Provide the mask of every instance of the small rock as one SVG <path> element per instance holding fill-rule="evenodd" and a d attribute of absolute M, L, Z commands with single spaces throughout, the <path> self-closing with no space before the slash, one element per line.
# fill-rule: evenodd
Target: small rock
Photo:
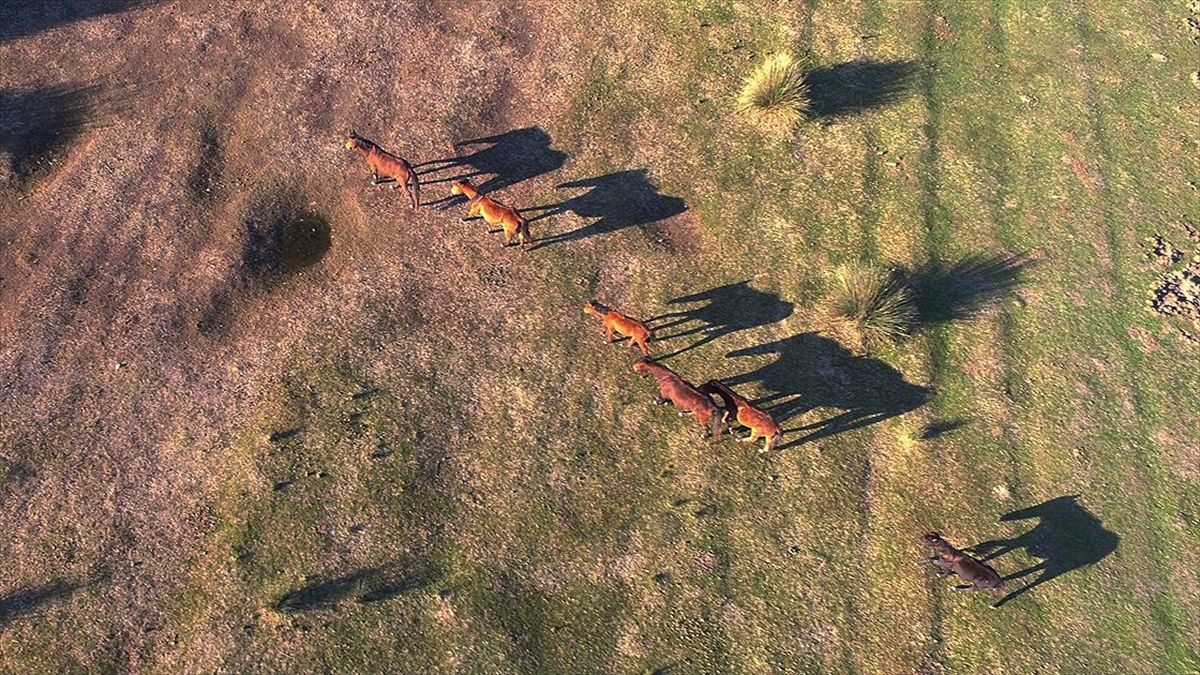
<path fill-rule="evenodd" d="M 1166 55 L 1159 53 L 1151 53 L 1150 58 L 1158 62 L 1166 62 L 1170 59 Z"/>

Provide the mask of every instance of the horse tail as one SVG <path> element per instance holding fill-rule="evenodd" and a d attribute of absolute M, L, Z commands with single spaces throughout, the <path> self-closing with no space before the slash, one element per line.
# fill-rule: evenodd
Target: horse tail
<path fill-rule="evenodd" d="M 723 410 L 716 406 L 714 406 L 715 410 L 712 418 L 710 432 L 713 438 L 716 439 L 720 437 L 725 416 Z"/>
<path fill-rule="evenodd" d="M 521 218 L 518 214 L 518 232 L 523 246 L 527 246 L 533 243 L 533 239 L 530 233 L 527 219 Z"/>

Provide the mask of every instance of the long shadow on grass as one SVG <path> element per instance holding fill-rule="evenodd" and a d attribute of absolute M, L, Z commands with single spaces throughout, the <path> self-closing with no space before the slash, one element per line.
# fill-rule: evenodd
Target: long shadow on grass
<path fill-rule="evenodd" d="M 913 89 L 920 66 L 918 62 L 907 60 L 884 61 L 861 59 L 829 66 L 818 67 L 806 74 L 805 80 L 809 87 L 811 104 L 810 113 L 813 117 L 832 117 L 854 114 L 895 102 L 905 96 Z"/>
<path fill-rule="evenodd" d="M 1039 573 L 1036 579 L 1013 591 L 996 603 L 997 607 L 1066 573 L 1098 562 L 1117 549 L 1120 539 L 1118 535 L 1104 528 L 1101 521 L 1077 502 L 1079 495 L 1067 495 L 1024 509 L 1009 512 L 998 518 L 1002 523 L 1037 518 L 1038 522 L 1033 528 L 1014 538 L 985 541 L 972 547 L 973 551 L 984 556 L 982 560 L 990 560 L 1023 548 L 1030 557 L 1039 558 L 1041 562 L 1003 578 L 1008 582 Z"/>
<path fill-rule="evenodd" d="M 48 165 L 52 156 L 67 146 L 89 126 L 97 121 L 97 104 L 100 87 L 95 85 L 81 86 L 60 86 L 23 90 L 0 90 L 0 153 L 9 165 L 2 170 L 15 182 L 23 182 Z"/>
<path fill-rule="evenodd" d="M 637 169 L 614 172 L 600 176 L 563 183 L 555 186 L 559 189 L 588 188 L 586 192 L 557 203 L 524 209 L 523 212 L 541 212 L 529 219 L 529 223 L 570 212 L 583 219 L 595 219 L 573 230 L 547 235 L 539 235 L 536 248 L 579 240 L 593 236 L 607 234 L 632 226 L 642 227 L 651 235 L 650 225 L 684 212 L 687 208 L 683 200 L 676 197 L 662 195 L 650 180 L 645 169 Z"/>
<path fill-rule="evenodd" d="M 784 431 L 805 433 L 800 437 L 780 446 L 780 450 L 866 426 L 909 412 L 924 404 L 931 393 L 929 389 L 905 381 L 903 374 L 883 361 L 851 353 L 837 342 L 808 331 L 770 344 L 728 352 L 728 357 L 774 354 L 779 357 L 775 361 L 754 371 L 724 379 L 727 384 L 733 385 L 757 382 L 772 393 L 755 403 L 769 410 L 781 422 L 819 408 L 834 408 L 841 412 L 818 422 Z"/>
<path fill-rule="evenodd" d="M 5 595 L 0 596 L 0 627 L 21 615 L 34 611 L 45 605 L 70 596 L 79 590 L 98 582 L 105 577 L 86 582 L 69 582 L 58 580 L 38 587 L 21 589 Z"/>
<path fill-rule="evenodd" d="M 60 26 L 99 16 L 130 11 L 159 3 L 162 0 L 4 0 L 0 5 L 0 42 L 37 33 Z"/>
<path fill-rule="evenodd" d="M 360 603 L 384 601 L 427 586 L 436 581 L 436 575 L 429 569 L 404 565 L 390 564 L 360 570 L 338 577 L 316 581 L 286 594 L 275 604 L 278 610 L 286 612 L 300 612 L 331 608 L 351 599 Z"/>
<path fill-rule="evenodd" d="M 1022 275 L 1030 263 L 1024 256 L 1002 254 L 970 254 L 953 263 L 934 261 L 911 270 L 902 270 L 905 282 L 912 291 L 912 298 L 917 311 L 917 321 L 921 327 L 952 321 L 971 318 L 1007 295 L 1020 284 Z"/>
<path fill-rule="evenodd" d="M 472 181 L 481 192 L 487 193 L 514 185 L 520 182 L 561 168 L 568 157 L 566 153 L 552 148 L 550 135 L 537 126 L 512 130 L 498 135 L 467 140 L 455 144 L 456 149 L 469 149 L 482 146 L 470 152 L 453 157 L 425 161 L 414 165 L 423 185 L 475 179 L 481 176 L 492 176 L 481 183 L 477 180 Z M 448 202 L 451 198 L 444 198 L 428 204 Z"/>
<path fill-rule="evenodd" d="M 794 305 L 781 299 L 778 295 L 758 290 L 750 286 L 749 280 L 728 284 L 670 300 L 668 305 L 685 306 L 681 310 L 664 313 L 648 320 L 648 325 L 654 329 L 657 341 L 696 336 L 702 336 L 696 342 L 658 358 L 663 359 L 675 356 L 736 332 L 768 325 L 785 319 L 793 313 Z"/>

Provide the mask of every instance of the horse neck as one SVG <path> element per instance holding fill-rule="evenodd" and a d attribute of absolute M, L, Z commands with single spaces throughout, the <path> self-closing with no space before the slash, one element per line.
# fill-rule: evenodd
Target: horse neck
<path fill-rule="evenodd" d="M 944 558 L 958 560 L 963 558 L 964 556 L 962 552 L 944 540 L 942 540 L 941 545 L 937 547 L 939 552 Z"/>
<path fill-rule="evenodd" d="M 366 156 L 379 149 L 380 148 L 371 141 L 361 138 L 356 138 L 354 146 L 355 150 Z"/>
<path fill-rule="evenodd" d="M 460 186 L 460 190 L 464 196 L 466 196 L 469 200 L 473 200 L 480 196 L 478 190 L 472 186 L 468 184 L 464 184 Z"/>

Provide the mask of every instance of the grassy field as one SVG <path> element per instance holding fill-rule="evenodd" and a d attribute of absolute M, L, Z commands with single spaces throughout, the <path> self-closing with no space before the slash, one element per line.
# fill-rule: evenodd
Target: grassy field
<path fill-rule="evenodd" d="M 1181 673 L 1200 673 L 1200 348 L 1197 325 L 1149 309 L 1154 284 L 1200 254 L 1184 223 L 1200 223 L 1200 91 L 1194 87 L 1200 7 L 1188 2 L 832 2 L 627 0 L 606 7 L 554 2 L 373 3 L 323 0 L 276 8 L 240 1 L 17 2 L 0 44 L 0 529 L 0 673 L 92 673 Z M 787 433 L 772 457 L 730 440 L 700 441 L 696 424 L 654 404 L 654 383 L 633 373 L 636 349 L 603 343 L 601 325 L 580 310 L 594 296 L 659 328 L 654 354 L 691 381 L 720 377 L 773 411 Z M 917 284 L 921 322 L 912 337 L 863 354 L 824 318 L 838 265 L 896 266 Z M 782 50 L 808 62 L 814 112 L 790 134 L 763 133 L 733 112 L 742 80 L 767 55 Z M 929 553 L 916 538 L 929 530 L 988 552 L 1013 593 L 998 608 L 911 563 Z M 449 196 L 449 178 L 467 173 L 503 201 L 531 210 L 535 251 L 505 250 Z M 340 145 L 349 128 L 418 163 L 461 157 L 457 166 L 423 165 L 423 210 L 411 213 L 402 194 L 370 186 L 367 166 Z M 1156 234 L 1186 255 L 1175 262 L 1151 254 Z"/>

